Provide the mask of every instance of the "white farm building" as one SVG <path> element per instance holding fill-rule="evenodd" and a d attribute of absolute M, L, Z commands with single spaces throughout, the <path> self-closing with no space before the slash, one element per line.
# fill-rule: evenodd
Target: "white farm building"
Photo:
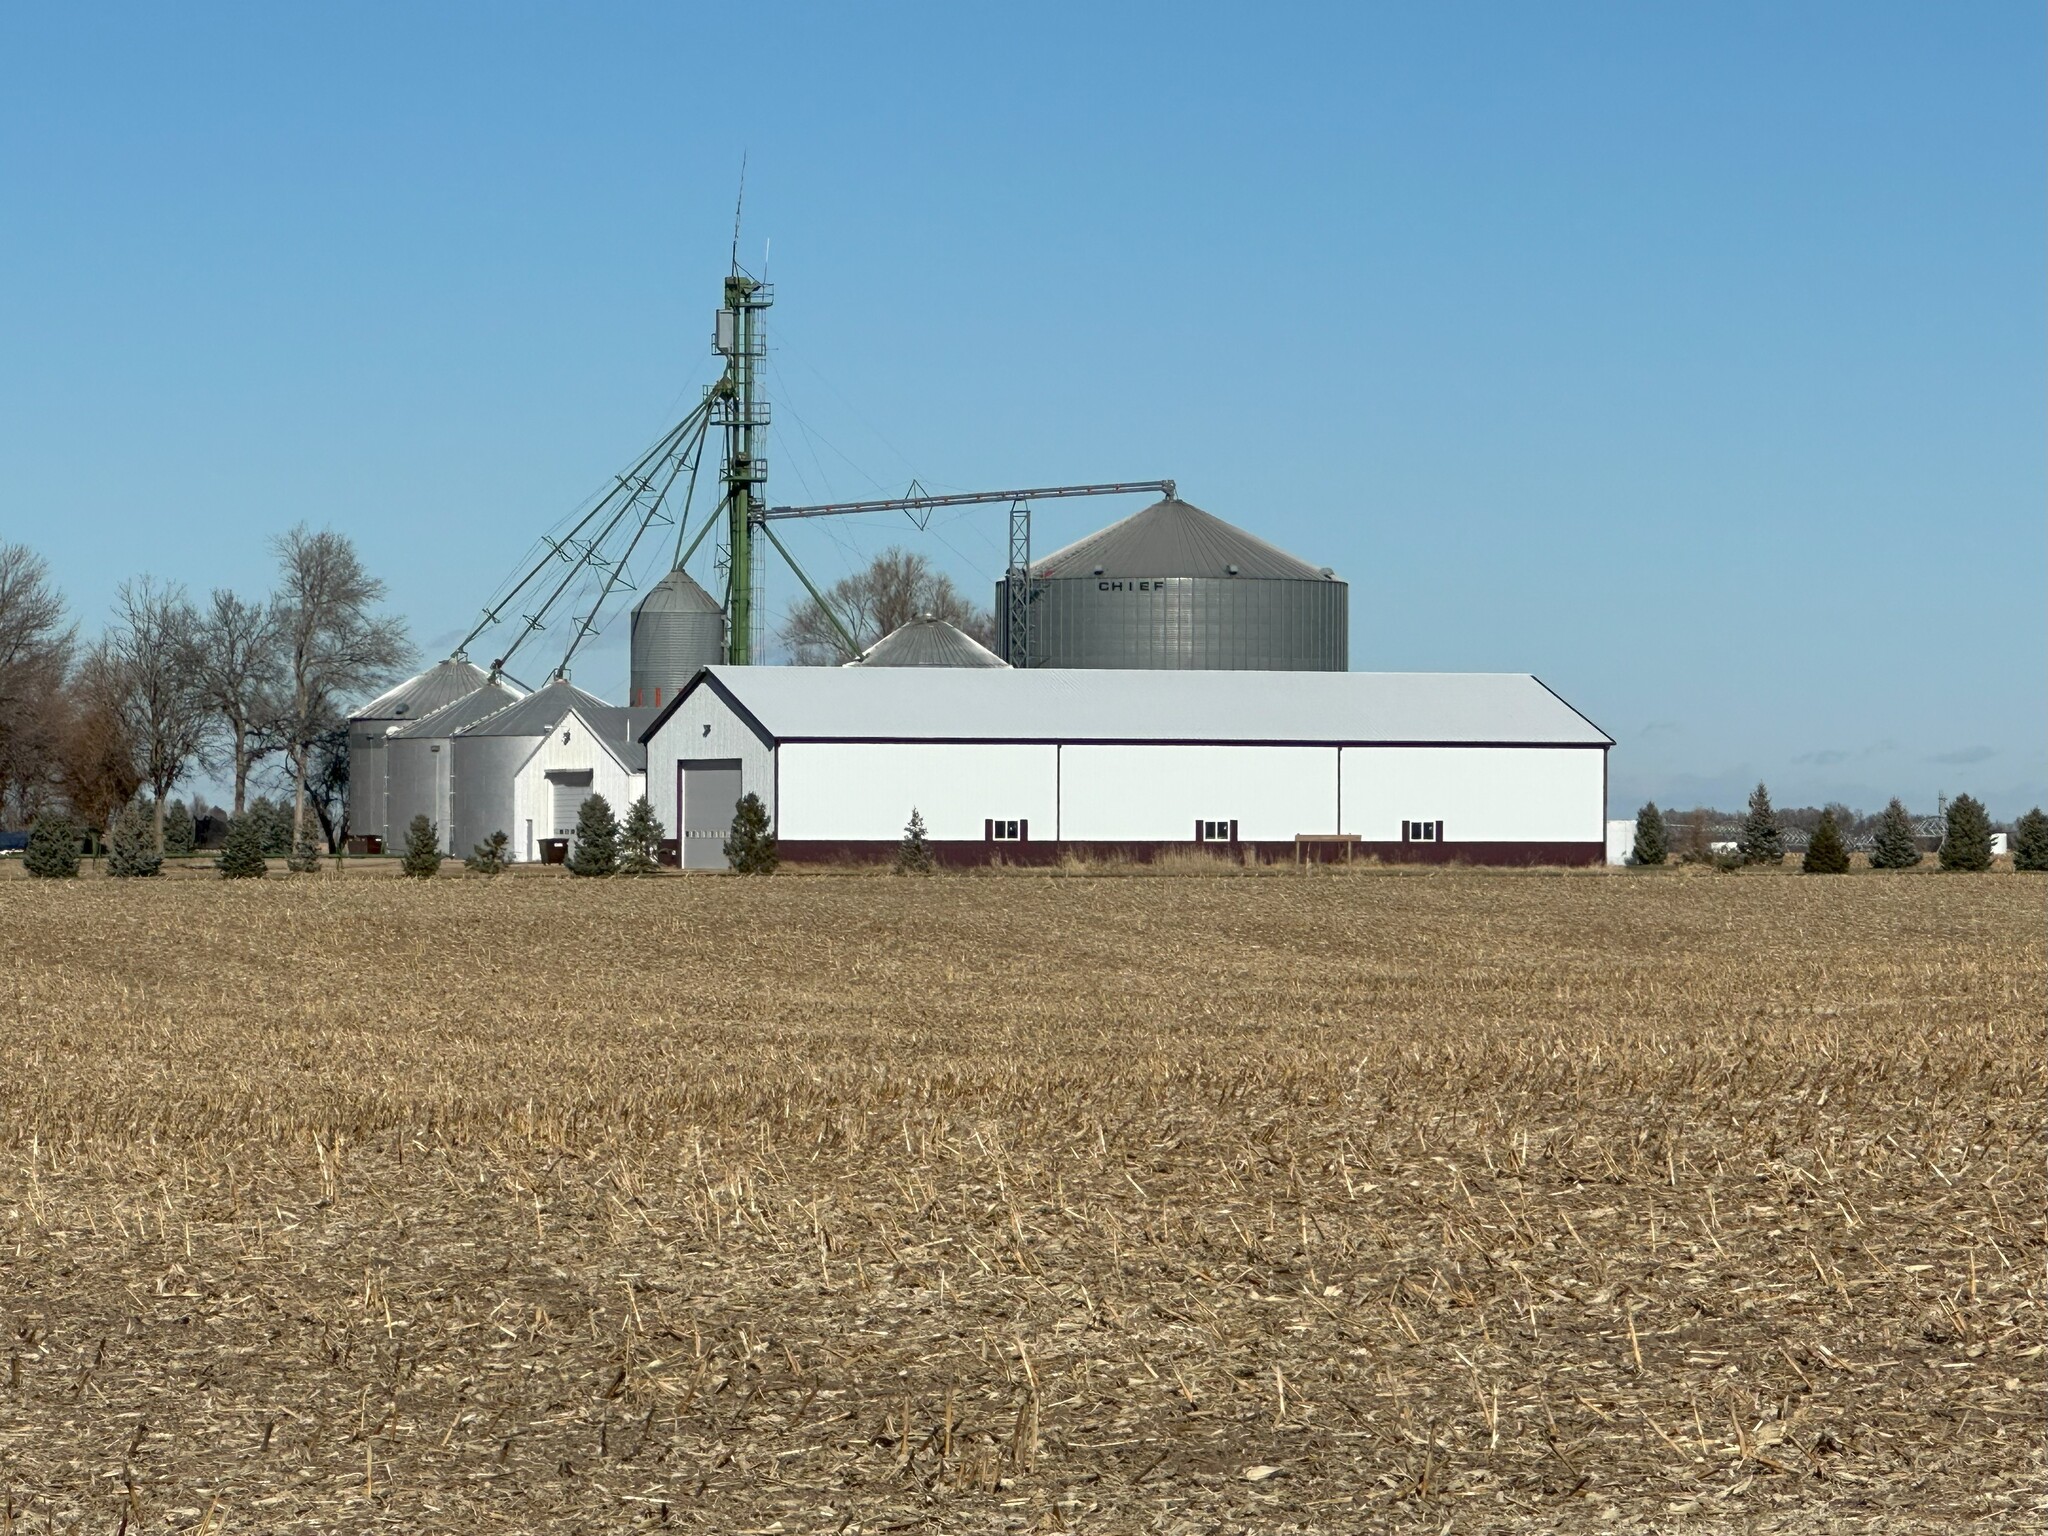
<path fill-rule="evenodd" d="M 1145 856 L 1167 847 L 1218 844 L 1262 858 L 1293 858 L 1306 839 L 1323 854 L 1334 844 L 1384 859 L 1514 864 L 1600 864 L 1605 852 L 1607 735 L 1531 675 L 967 668 L 709 667 L 697 673 L 642 734 L 646 792 L 666 827 L 679 827 L 685 867 L 720 868 L 737 798 L 751 791 L 765 802 L 783 857 L 796 860 L 877 860 L 891 856 L 915 807 L 942 861 L 1051 862 L 1067 851 Z"/>
<path fill-rule="evenodd" d="M 560 844 L 559 856 L 566 857 L 583 801 L 599 794 L 621 819 L 633 802 L 646 793 L 645 746 L 627 738 L 620 728 L 625 710 L 579 706 L 558 720 L 515 772 L 512 797 L 512 855 L 521 862 L 544 860 L 551 842 Z"/>

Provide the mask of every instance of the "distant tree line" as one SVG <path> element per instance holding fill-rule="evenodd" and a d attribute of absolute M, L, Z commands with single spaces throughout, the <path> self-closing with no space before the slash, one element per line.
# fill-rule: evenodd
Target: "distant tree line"
<path fill-rule="evenodd" d="M 1671 862 L 1712 864 L 1725 869 L 1782 863 L 1790 851 L 1803 851 L 1802 870 L 1816 875 L 1848 872 L 1852 845 L 1867 851 L 1871 868 L 1904 869 L 1917 865 L 1931 848 L 1945 870 L 1982 871 L 1992 866 L 1995 831 L 2008 831 L 2017 870 L 2048 870 L 2048 815 L 2036 806 L 2009 828 L 1996 828 L 1983 804 L 1967 793 L 1953 798 L 1937 818 L 1915 818 L 1897 797 L 1871 818 L 1837 805 L 1786 812 L 1773 808 L 1767 787 L 1760 782 L 1739 819 L 1702 807 L 1681 818 L 1668 818 L 1653 801 L 1638 812 L 1630 863 L 1655 867 Z M 1787 828 L 1795 829 L 1799 849 L 1792 849 Z"/>
<path fill-rule="evenodd" d="M 1865 851 L 1888 820 L 1904 814 L 1924 852 L 1934 852 L 1942 839 L 1945 810 L 1911 812 L 1897 799 L 1876 812 L 1865 812 L 1840 802 L 1774 809 L 1775 820 L 1790 849 L 1802 849 L 1826 816 L 1832 815 L 1838 833 L 1855 849 Z M 1689 808 L 1668 807 L 1662 812 L 1676 839 L 1680 829 L 1697 823 L 1703 825 L 1715 840 L 1733 840 L 1738 834 L 1749 813 L 1747 808 L 1736 812 L 1703 805 Z M 1993 821 L 1993 831 L 2013 832 L 2018 822 Z"/>
<path fill-rule="evenodd" d="M 156 861 L 192 852 L 203 805 L 175 800 L 174 792 L 204 773 L 232 785 L 231 823 L 248 822 L 244 845 L 301 859 L 339 847 L 347 779 L 346 708 L 360 696 L 392 680 L 413 657 L 402 620 L 375 612 L 385 593 L 343 534 L 299 526 L 273 540 L 277 586 L 259 598 L 217 588 L 201 606 L 182 587 L 145 576 L 122 584 L 100 637 L 83 642 L 41 557 L 23 545 L 0 542 L 0 826 L 51 826 L 43 845 L 95 835 L 111 849 L 119 833 L 124 871 L 143 872 L 138 836 Z M 250 793 L 259 781 L 277 789 L 283 803 Z"/>

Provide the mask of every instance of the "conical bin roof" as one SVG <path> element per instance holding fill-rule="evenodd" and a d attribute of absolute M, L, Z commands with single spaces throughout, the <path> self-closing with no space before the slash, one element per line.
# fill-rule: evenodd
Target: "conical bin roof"
<path fill-rule="evenodd" d="M 914 618 L 881 639 L 848 666 L 871 667 L 944 667 L 1001 668 L 1009 664 L 951 623 L 928 614 Z"/>
<path fill-rule="evenodd" d="M 679 568 L 672 570 L 651 588 L 634 607 L 633 613 L 677 612 L 723 614 L 720 605 L 687 571 Z"/>
<path fill-rule="evenodd" d="M 443 706 L 408 724 L 392 727 L 390 736 L 402 739 L 451 736 L 461 729 L 519 702 L 525 695 L 519 690 L 501 681 L 487 683 L 462 698 Z"/>
<path fill-rule="evenodd" d="M 1033 563 L 1032 575 L 1042 578 L 1102 576 L 1119 578 L 1234 577 L 1322 580 L 1333 579 L 1324 571 L 1189 503 L 1169 497 Z"/>
<path fill-rule="evenodd" d="M 471 694 L 489 681 L 487 672 L 464 659 L 449 658 L 386 691 L 351 713 L 350 720 L 415 720 Z"/>
<path fill-rule="evenodd" d="M 624 737 L 628 728 L 628 711 L 622 706 L 610 705 L 563 679 L 555 679 L 514 703 L 453 732 L 455 736 L 465 739 L 493 736 L 539 736 L 550 730 L 573 709 L 583 715 L 593 728 L 613 737 Z"/>

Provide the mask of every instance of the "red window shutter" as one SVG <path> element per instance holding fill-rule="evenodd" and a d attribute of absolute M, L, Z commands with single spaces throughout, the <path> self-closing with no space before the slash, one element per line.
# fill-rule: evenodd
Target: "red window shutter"
<path fill-rule="evenodd" d="M 1203 825 L 1200 818 L 1196 818 L 1194 822 L 1194 841 L 1199 842 L 1203 841 Z"/>
<path fill-rule="evenodd" d="M 994 819 L 985 819 L 985 842 L 993 842 L 995 839 L 995 826 Z"/>
<path fill-rule="evenodd" d="M 1239 840 L 1238 823 L 1237 819 L 1232 819 L 1229 823 L 1229 839 L 1234 844 Z"/>
<path fill-rule="evenodd" d="M 1020 820 L 1019 825 L 1019 841 L 1029 841 L 1028 820 Z"/>

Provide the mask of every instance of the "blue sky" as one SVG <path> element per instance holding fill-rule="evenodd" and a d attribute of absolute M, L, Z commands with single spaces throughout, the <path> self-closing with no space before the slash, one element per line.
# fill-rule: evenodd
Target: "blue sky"
<path fill-rule="evenodd" d="M 126 575 L 261 590 L 269 535 L 302 518 L 352 533 L 428 651 L 448 646 L 542 530 L 608 480 L 699 396 L 741 154 L 747 155 L 746 261 L 771 244 L 775 500 L 1172 475 L 1187 498 L 1349 578 L 1355 668 L 1534 670 L 1614 734 L 1613 804 L 1734 802 L 1761 777 L 1784 804 L 1975 791 L 2004 817 L 2048 796 L 2042 15 L 2039 5 L 783 7 L 8 7 L 0 20 L 0 534 L 39 548 L 89 631 Z M 911 528 L 899 518 L 802 529 L 796 552 L 824 579 L 895 541 L 925 550 L 984 601 L 1004 556 L 998 508 Z M 1071 502 L 1041 509 L 1042 549 L 1138 504 Z M 623 639 L 615 630 L 577 662 L 577 681 L 607 694 L 624 688 Z"/>

